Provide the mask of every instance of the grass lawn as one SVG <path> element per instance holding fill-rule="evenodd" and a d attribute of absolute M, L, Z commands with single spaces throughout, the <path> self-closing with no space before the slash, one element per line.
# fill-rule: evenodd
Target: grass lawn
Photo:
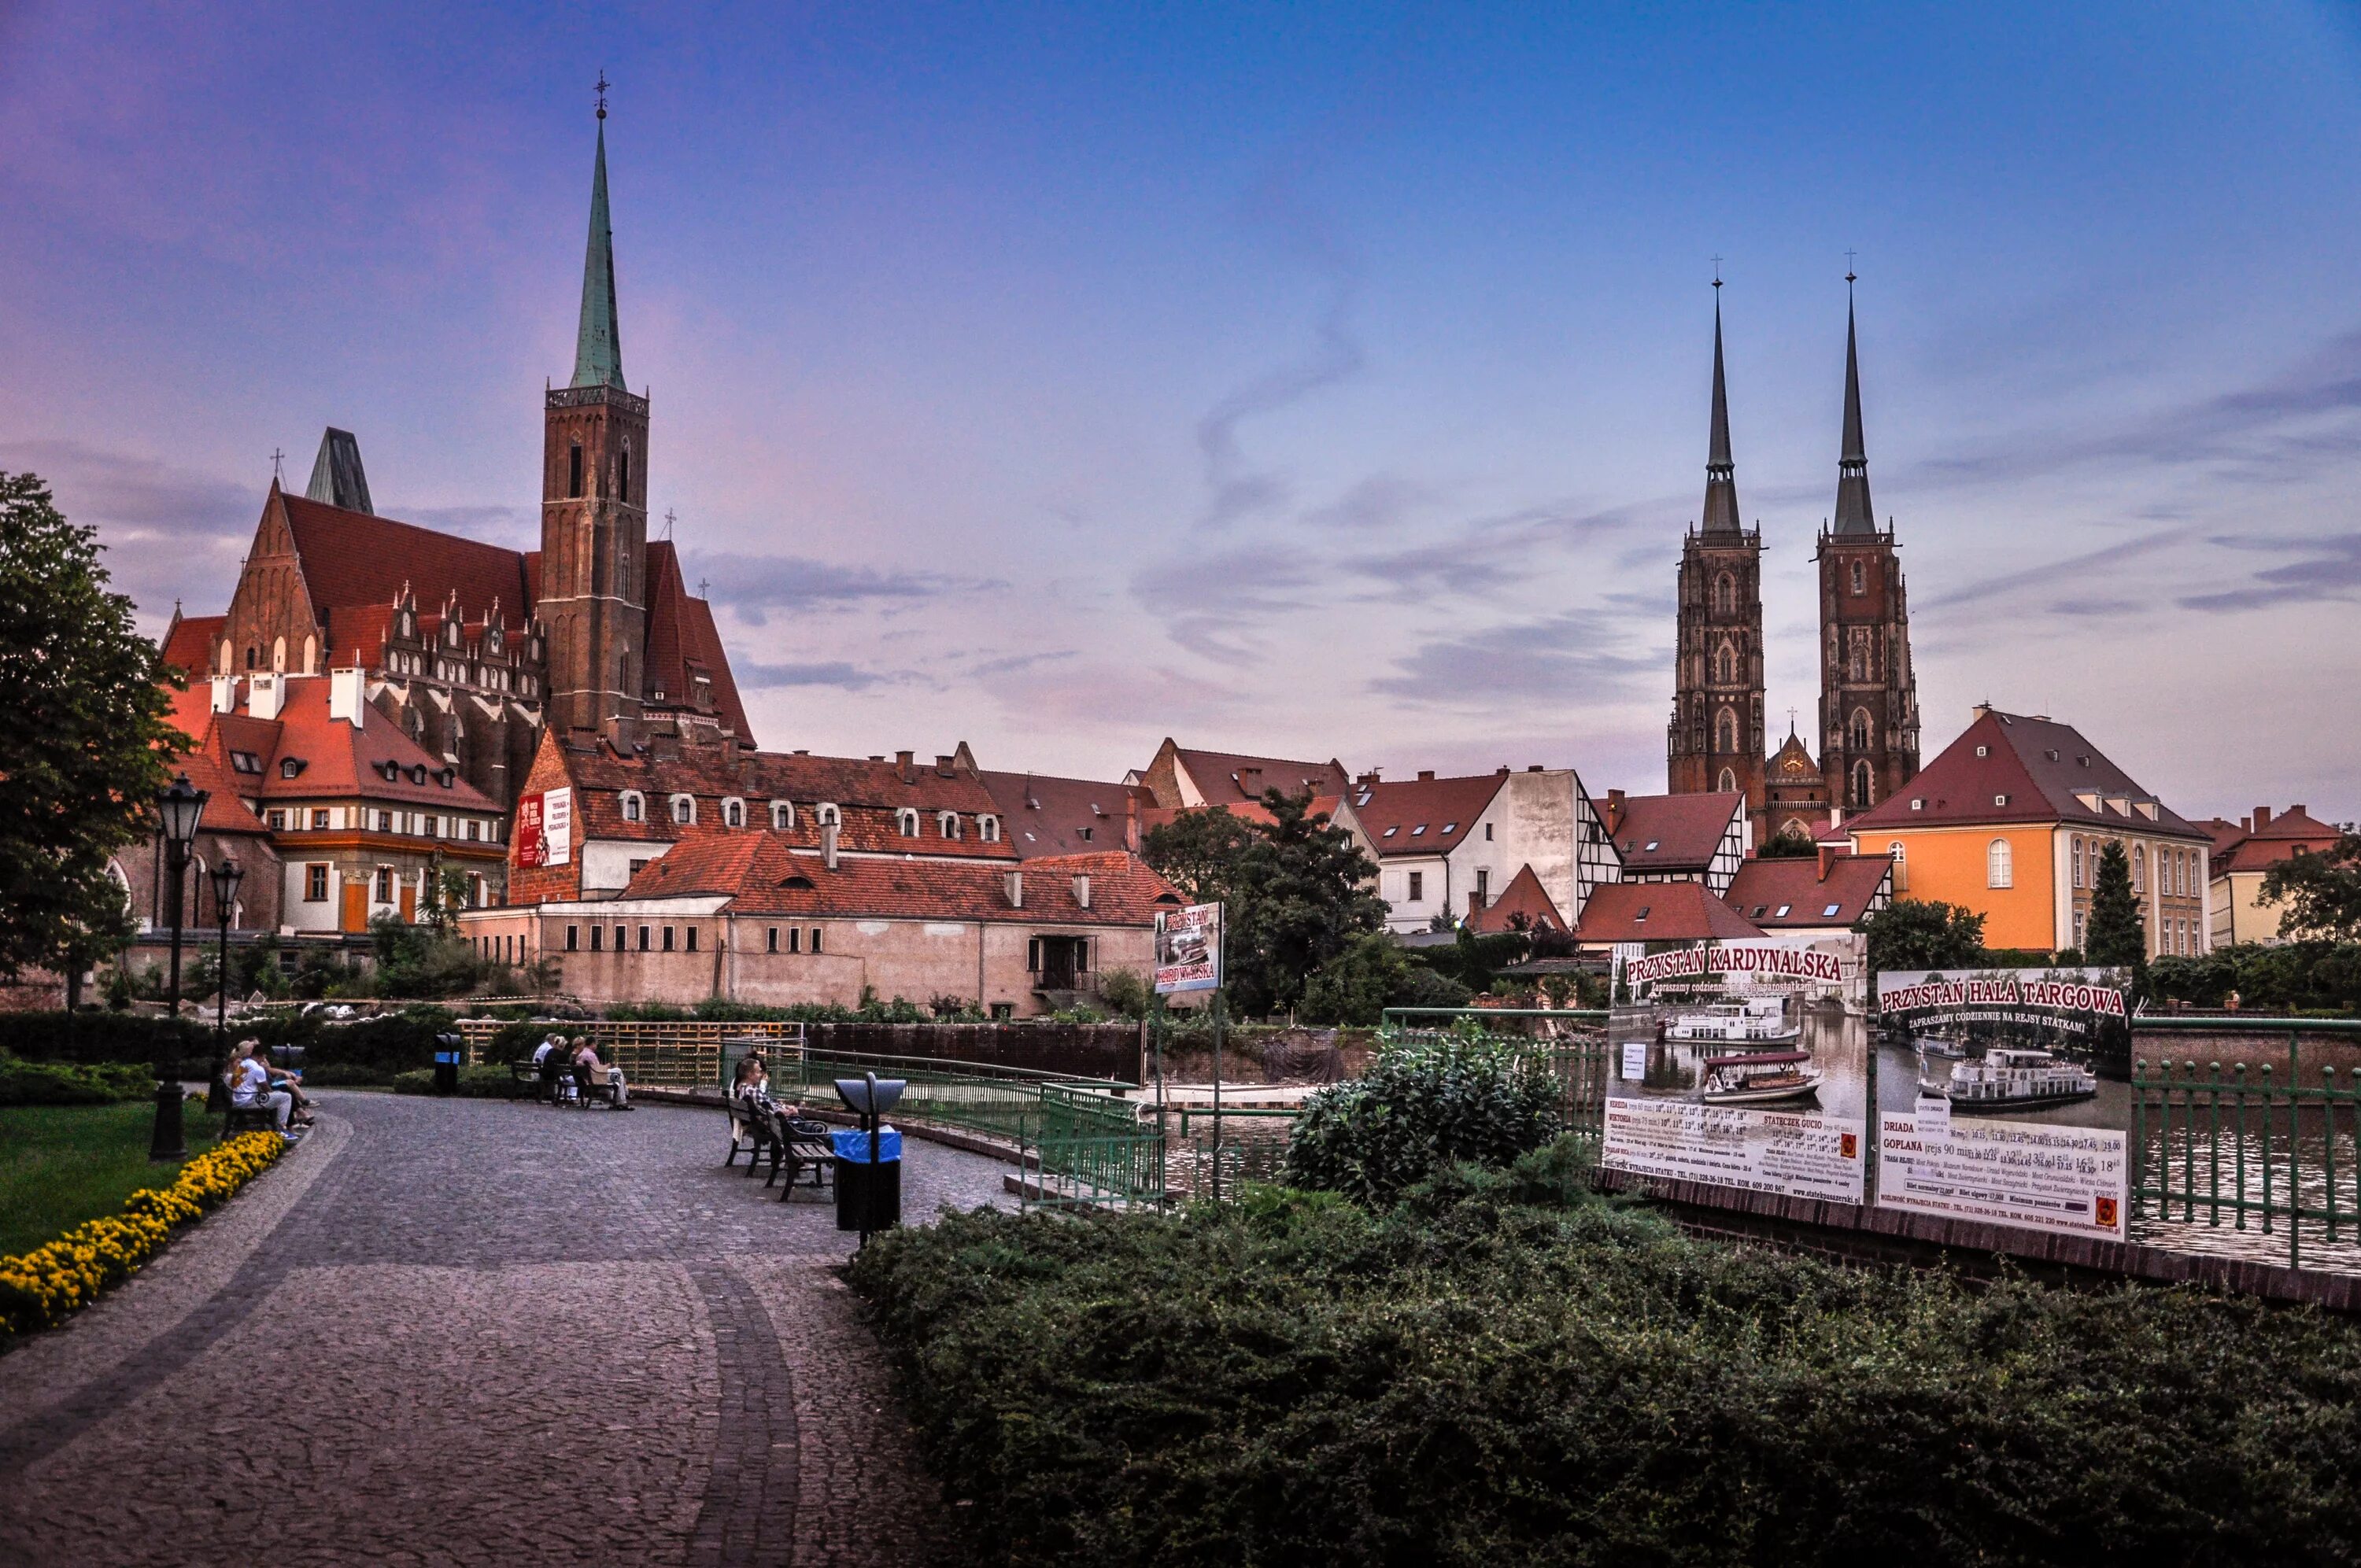
<path fill-rule="evenodd" d="M 93 1106 L 0 1107 L 0 1255 L 22 1254 L 77 1224 L 116 1212 L 129 1194 L 142 1187 L 168 1187 L 178 1175 L 178 1165 L 149 1163 L 148 1152 L 154 1114 L 152 1100 Z M 192 1157 L 212 1148 L 218 1125 L 192 1102 L 186 1112 L 187 1147 Z"/>

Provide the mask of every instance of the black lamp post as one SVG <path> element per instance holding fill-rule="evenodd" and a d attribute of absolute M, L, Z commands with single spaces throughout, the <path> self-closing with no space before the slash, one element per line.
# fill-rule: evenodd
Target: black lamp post
<path fill-rule="evenodd" d="M 208 1091 L 208 1113 L 218 1111 L 225 1092 L 222 1080 L 227 1064 L 225 1015 L 228 981 L 228 938 L 235 902 L 245 873 L 234 859 L 223 858 L 209 875 L 215 894 L 219 935 L 216 1044 Z"/>
<path fill-rule="evenodd" d="M 168 996 L 170 1017 L 178 1020 L 185 872 L 208 794 L 192 786 L 184 773 L 156 797 L 166 860 L 171 924 Z M 177 1048 L 171 1032 L 166 1033 L 165 1060 L 159 1063 L 159 1081 L 150 1153 L 151 1162 L 180 1162 L 187 1159 Z"/>

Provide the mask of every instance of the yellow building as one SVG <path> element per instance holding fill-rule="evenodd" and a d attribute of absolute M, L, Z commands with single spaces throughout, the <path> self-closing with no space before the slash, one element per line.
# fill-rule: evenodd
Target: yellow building
<path fill-rule="evenodd" d="M 2251 815 L 2235 822 L 2216 818 L 2202 825 L 2212 834 L 2210 916 L 2214 946 L 2253 941 L 2275 946 L 2280 939 L 2284 905 L 2261 901 L 2260 885 L 2272 867 L 2298 853 L 2318 853 L 2334 849 L 2341 838 L 2341 829 L 2311 817 L 2304 805 L 2297 804 L 2275 814 L 2269 806 L 2257 806 Z"/>
<path fill-rule="evenodd" d="M 2172 812 L 2091 745 L 2077 729 L 2042 716 L 2010 715 L 1980 706 L 1968 730 L 1897 792 L 1846 822 L 1856 853 L 1893 855 L 1894 896 L 1960 905 L 1985 916 L 1985 942 L 1990 948 L 2046 950 L 2082 947 L 2100 856 L 2108 841 L 2125 845 L 2152 956 L 2196 954 L 2211 947 L 2209 834 Z"/>

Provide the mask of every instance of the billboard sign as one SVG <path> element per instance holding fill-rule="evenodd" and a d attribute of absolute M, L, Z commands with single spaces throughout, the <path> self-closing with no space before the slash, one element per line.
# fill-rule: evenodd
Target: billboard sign
<path fill-rule="evenodd" d="M 1222 930 L 1222 905 L 1207 903 L 1158 914 L 1155 938 L 1155 991 L 1166 994 L 1215 990 L 1221 985 Z"/>
<path fill-rule="evenodd" d="M 562 787 L 524 795 L 518 803 L 514 832 L 518 864 L 526 867 L 563 866 L 570 863 L 571 832 L 571 788 Z"/>

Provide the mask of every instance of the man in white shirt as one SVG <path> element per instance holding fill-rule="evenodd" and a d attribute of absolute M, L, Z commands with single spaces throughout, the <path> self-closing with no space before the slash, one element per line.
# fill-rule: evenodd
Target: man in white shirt
<path fill-rule="evenodd" d="M 557 1036 L 552 1035 L 545 1036 L 533 1055 L 532 1060 L 536 1069 L 543 1067 L 550 1054 L 558 1045 Z"/>
<path fill-rule="evenodd" d="M 248 1040 L 247 1052 L 232 1068 L 231 1099 L 233 1104 L 241 1107 L 267 1104 L 274 1113 L 278 1132 L 282 1138 L 289 1137 L 288 1126 L 292 1105 L 292 1097 L 287 1091 L 271 1091 L 269 1070 L 260 1058 L 261 1047 L 258 1041 Z"/>

